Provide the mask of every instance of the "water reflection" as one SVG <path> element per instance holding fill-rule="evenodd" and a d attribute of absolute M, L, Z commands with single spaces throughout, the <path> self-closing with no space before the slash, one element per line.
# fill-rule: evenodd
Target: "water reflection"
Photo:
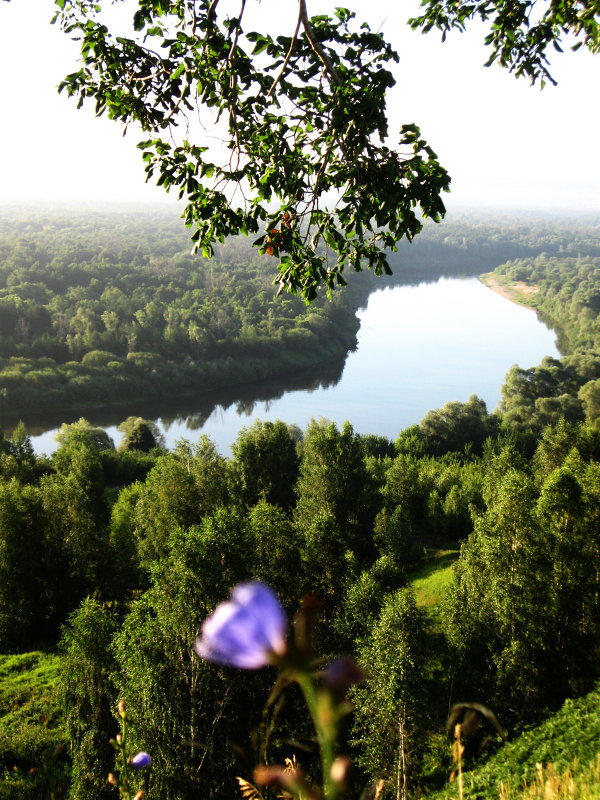
<path fill-rule="evenodd" d="M 96 426 L 116 431 L 116 426 L 130 415 L 140 416 L 155 421 L 166 434 L 174 428 L 183 428 L 191 432 L 200 431 L 211 421 L 222 424 L 229 413 L 250 418 L 258 406 L 263 404 L 266 412 L 288 392 L 299 391 L 310 393 L 335 386 L 342 377 L 346 355 L 328 362 L 316 365 L 309 370 L 264 380 L 259 383 L 236 386 L 223 390 L 203 393 L 185 398 L 94 408 L 82 408 L 41 413 L 0 414 L 0 427 L 8 436 L 21 418 L 24 422 L 38 452 L 51 452 L 55 447 L 53 440 L 54 431 L 64 422 L 73 423 L 83 416 Z"/>
<path fill-rule="evenodd" d="M 119 407 L 77 410 L 35 417 L 27 414 L 24 419 L 37 452 L 51 453 L 56 447 L 52 429 L 83 416 L 96 425 L 104 427 L 117 444 L 121 436 L 115 427 L 131 414 L 155 420 L 171 449 L 180 437 L 196 441 L 200 432 L 210 435 L 225 456 L 241 428 L 250 425 L 254 417 L 273 420 L 278 418 L 305 429 L 311 418 L 327 417 L 340 425 L 348 418 L 358 433 L 376 433 L 394 439 L 402 429 L 421 420 L 427 411 L 455 400 L 465 402 L 472 393 L 482 398 L 491 412 L 498 403 L 505 374 L 514 362 L 526 367 L 538 364 L 545 355 L 559 357 L 554 335 L 532 311 L 507 301 L 474 279 L 441 279 L 435 282 L 406 285 L 374 292 L 358 315 L 361 321 L 356 351 L 332 362 L 281 378 L 166 402 L 141 403 Z"/>

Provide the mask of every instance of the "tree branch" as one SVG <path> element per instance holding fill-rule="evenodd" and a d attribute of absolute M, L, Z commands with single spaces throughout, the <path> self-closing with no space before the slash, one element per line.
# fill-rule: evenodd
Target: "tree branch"
<path fill-rule="evenodd" d="M 327 72 L 333 82 L 337 85 L 341 85 L 342 82 L 329 57 L 317 39 L 308 17 L 306 6 L 306 0 L 299 0 L 299 16 L 308 40 L 312 48 L 324 65 Z"/>
<path fill-rule="evenodd" d="M 303 0 L 300 0 L 299 5 L 299 13 L 296 28 L 289 48 L 280 71 L 273 83 L 267 94 L 267 98 L 272 96 L 276 87 L 283 76 L 288 65 L 296 43 L 299 30 L 302 19 L 302 10 Z"/>

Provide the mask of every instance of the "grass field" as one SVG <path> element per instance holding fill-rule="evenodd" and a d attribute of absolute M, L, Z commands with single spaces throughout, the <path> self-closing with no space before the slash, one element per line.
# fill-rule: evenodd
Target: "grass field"
<path fill-rule="evenodd" d="M 38 652 L 24 654 L 0 656 L 0 800 L 17 800 L 33 798 L 50 797 L 53 790 L 58 798 L 65 780 L 67 766 L 65 758 L 66 732 L 58 698 L 58 690 L 60 656 Z"/>
<path fill-rule="evenodd" d="M 447 587 L 451 583 L 453 565 L 460 553 L 456 550 L 433 550 L 428 552 L 426 561 L 409 575 L 409 582 L 415 594 L 417 605 L 429 614 L 436 621 L 439 614 L 439 604 Z"/>

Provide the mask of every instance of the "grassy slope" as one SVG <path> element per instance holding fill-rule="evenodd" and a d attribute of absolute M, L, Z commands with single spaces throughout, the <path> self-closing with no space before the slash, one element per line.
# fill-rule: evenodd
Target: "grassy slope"
<path fill-rule="evenodd" d="M 485 764 L 464 773 L 464 800 L 495 800 L 520 796 L 525 782 L 529 788 L 525 796 L 531 796 L 531 785 L 538 787 L 537 795 L 543 797 L 579 797 L 600 798 L 600 776 L 598 766 L 598 754 L 600 750 L 600 688 L 577 700 L 568 700 L 561 709 L 540 725 L 528 731 L 500 748 Z M 448 784 L 443 790 L 429 796 L 428 800 L 442 800 L 458 797 L 457 784 Z M 562 793 L 552 789 L 552 775 L 563 775 L 567 772 L 575 777 L 575 781 L 562 780 Z M 540 768 L 544 768 L 544 778 L 540 780 Z M 583 784 L 577 791 L 577 780 Z"/>
<path fill-rule="evenodd" d="M 533 728 L 500 748 L 486 763 L 464 773 L 464 800 L 516 800 L 520 798 L 575 798 L 600 800 L 600 688 L 585 697 L 567 701 L 561 710 L 537 727 Z M 439 603 L 452 578 L 452 566 L 458 555 L 458 551 L 438 550 L 431 553 L 429 559 L 410 575 L 410 583 L 415 593 L 418 605 L 426 611 L 435 626 L 439 619 Z M 427 800 L 456 800 L 459 794 L 458 785 L 454 782 L 435 794 L 429 794 Z"/>
<path fill-rule="evenodd" d="M 38 652 L 24 654 L 0 656 L 0 800 L 44 796 L 40 791 L 41 786 L 58 789 L 64 778 L 63 748 L 66 742 L 66 735 L 57 692 L 59 676 L 60 656 Z"/>
<path fill-rule="evenodd" d="M 600 688 L 583 698 L 567 701 L 562 709 L 543 723 L 503 746 L 483 765 L 466 771 L 464 775 L 465 800 L 515 800 L 524 796 L 528 797 L 600 799 Z M 47 788 L 59 788 L 64 779 L 60 763 L 54 757 L 55 747 L 64 743 L 66 738 L 57 697 L 59 656 L 37 653 L 0 657 L 0 800 L 41 797 L 40 784 Z M 435 626 L 441 597 L 451 578 L 453 563 L 459 554 L 455 551 L 440 550 L 431 552 L 429 559 L 410 576 L 419 606 L 428 612 Z M 453 782 L 437 793 L 428 795 L 428 800 L 445 800 L 458 797 L 458 786 Z M 521 794 L 524 782 L 529 784 L 526 795 Z M 556 775 L 564 775 L 567 770 L 567 779 L 556 779 Z M 544 765 L 543 774 L 536 765 Z"/>

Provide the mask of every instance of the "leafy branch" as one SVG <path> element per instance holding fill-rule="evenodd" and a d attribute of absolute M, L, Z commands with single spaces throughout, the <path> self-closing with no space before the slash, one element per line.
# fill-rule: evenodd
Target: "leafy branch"
<path fill-rule="evenodd" d="M 96 111 L 126 125 L 136 122 L 147 136 L 140 144 L 148 178 L 187 201 L 183 217 L 192 230 L 193 248 L 210 257 L 214 244 L 233 234 L 258 235 L 254 242 L 261 252 L 279 260 L 275 284 L 312 301 L 322 286 L 330 294 L 336 286 L 345 284 L 344 270 L 370 268 L 378 274 L 389 271 L 386 253 L 403 237 L 410 239 L 421 230 L 423 216 L 439 221 L 446 211 L 441 197 L 451 181 L 415 125 L 402 126 L 397 150 L 387 145 L 386 93 L 395 83 L 388 66 L 399 58 L 379 33 L 373 33 L 365 23 L 357 27 L 352 12 L 338 8 L 333 16 L 321 15 L 309 19 L 305 0 L 299 0 L 297 21 L 292 37 L 243 30 L 242 21 L 247 0 L 242 0 L 239 15 L 231 20 L 219 15 L 218 0 L 142 0 L 135 8 L 132 36 L 115 36 L 104 21 L 107 2 L 86 0 L 57 0 L 57 20 L 66 33 L 80 41 L 82 68 L 66 77 L 59 88 L 80 102 L 95 100 Z M 224 141 L 230 157 L 215 155 L 212 148 L 193 141 L 194 118 Z M 179 125 L 185 125 L 185 138 L 178 134 Z"/>

